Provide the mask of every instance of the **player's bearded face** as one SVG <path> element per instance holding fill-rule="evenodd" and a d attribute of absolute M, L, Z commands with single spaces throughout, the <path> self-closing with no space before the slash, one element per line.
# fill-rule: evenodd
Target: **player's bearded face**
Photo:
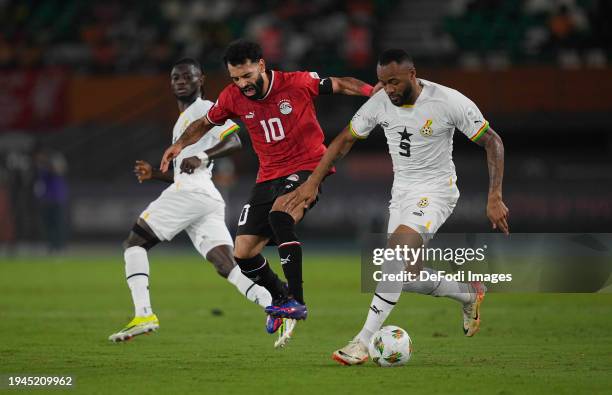
<path fill-rule="evenodd" d="M 377 70 L 377 75 L 379 79 L 383 84 L 383 87 L 391 102 L 398 107 L 411 102 L 415 88 L 413 80 L 414 80 L 414 69 L 405 65 L 399 65 L 393 62 L 384 66 L 378 65 Z"/>
<path fill-rule="evenodd" d="M 235 84 L 240 90 L 243 95 L 248 98 L 254 100 L 261 99 L 264 95 L 264 88 L 265 82 L 264 78 L 265 70 L 265 62 L 261 59 L 255 63 L 248 59 L 245 63 L 237 65 L 227 64 L 229 74 Z"/>
<path fill-rule="evenodd" d="M 408 82 L 406 82 L 395 86 L 391 86 L 385 87 L 385 91 L 389 98 L 392 103 L 397 106 L 401 106 L 409 102 L 413 91 L 412 85 Z"/>
<path fill-rule="evenodd" d="M 401 106 L 410 102 L 414 89 L 410 81 L 397 78 L 394 84 L 389 83 L 385 86 L 385 90 L 391 102 L 396 106 Z"/>
<path fill-rule="evenodd" d="M 257 78 L 254 83 L 248 83 L 244 86 L 240 88 L 241 92 L 249 99 L 259 99 L 263 97 L 263 90 L 264 80 L 261 74 L 259 72 Z"/>
<path fill-rule="evenodd" d="M 409 101 L 413 91 L 412 86 L 409 82 L 406 82 L 405 89 L 401 92 L 397 94 L 395 94 L 392 98 L 390 95 L 390 99 L 394 105 L 399 106 L 401 106 Z"/>

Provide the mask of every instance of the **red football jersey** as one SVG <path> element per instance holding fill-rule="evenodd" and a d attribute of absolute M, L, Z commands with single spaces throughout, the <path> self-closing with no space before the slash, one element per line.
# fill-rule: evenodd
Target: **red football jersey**
<path fill-rule="evenodd" d="M 260 163 L 257 179 L 257 183 L 289 175 L 301 170 L 314 170 L 326 150 L 323 131 L 317 121 L 313 98 L 319 94 L 319 85 L 321 80 L 316 73 L 271 71 L 270 84 L 268 91 L 262 99 L 254 100 L 245 97 L 234 83 L 229 85 L 221 92 L 217 101 L 207 114 L 208 120 L 212 123 L 218 125 L 224 124 L 227 119 L 240 117 L 247 129 Z"/>

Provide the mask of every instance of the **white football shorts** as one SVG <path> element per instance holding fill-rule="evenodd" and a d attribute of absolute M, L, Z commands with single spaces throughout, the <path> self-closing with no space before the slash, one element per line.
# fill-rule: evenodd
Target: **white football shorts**
<path fill-rule="evenodd" d="M 195 247 L 203 257 L 213 248 L 220 245 L 229 245 L 233 247 L 232 239 L 225 222 L 225 204 L 223 200 L 201 191 L 191 191 L 181 190 L 173 183 L 139 215 L 150 227 L 158 238 L 163 241 L 169 241 L 180 232 L 185 230 Z"/>
<path fill-rule="evenodd" d="M 438 186 L 429 188 L 425 185 L 417 190 L 403 190 L 394 187 L 392 191 L 392 197 L 389 208 L 390 214 L 387 233 L 392 234 L 399 225 L 403 225 L 407 226 L 421 234 L 424 242 L 430 240 L 433 236 L 452 213 L 460 196 L 459 190 L 453 182 L 453 185 L 447 186 Z"/>

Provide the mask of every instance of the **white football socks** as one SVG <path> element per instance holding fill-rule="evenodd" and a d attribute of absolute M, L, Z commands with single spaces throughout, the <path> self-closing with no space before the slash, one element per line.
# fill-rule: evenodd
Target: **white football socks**
<path fill-rule="evenodd" d="M 147 252 L 144 248 L 137 246 L 126 248 L 124 254 L 126 279 L 131 292 L 135 310 L 135 316 L 140 317 L 144 317 L 153 314 L 149 293 L 149 265 Z"/>
<path fill-rule="evenodd" d="M 358 336 L 362 344 L 367 346 L 373 334 L 381 328 L 384 322 L 395 306 L 401 295 L 403 281 L 380 281 L 377 285 L 376 291 L 371 303 L 366 321 Z M 383 274 L 399 273 L 404 267 L 404 262 L 387 262 L 383 268 Z"/>
<path fill-rule="evenodd" d="M 470 284 L 442 279 L 436 280 L 414 281 L 404 283 L 403 291 L 435 296 L 438 297 L 447 297 L 463 304 L 471 302 L 472 298 Z M 426 271 L 430 273 L 436 273 L 432 268 L 423 268 L 422 271 Z"/>
<path fill-rule="evenodd" d="M 239 292 L 249 300 L 259 305 L 264 308 L 272 304 L 272 296 L 265 288 L 256 284 L 242 273 L 239 267 L 235 266 L 228 275 L 227 279 L 231 284 L 235 285 Z"/>
<path fill-rule="evenodd" d="M 447 297 L 463 304 L 471 302 L 472 300 L 471 286 L 469 284 L 443 279 L 438 280 L 416 281 L 403 283 L 399 281 L 378 282 L 376 292 L 372 300 L 366 321 L 358 336 L 361 342 L 367 346 L 373 334 L 381 328 L 384 322 L 395 306 L 400 297 L 402 291 L 410 292 L 439 297 Z M 383 273 L 397 273 L 397 267 L 394 269 L 383 269 Z M 423 268 L 422 270 L 432 273 L 436 271 L 430 268 Z"/>
<path fill-rule="evenodd" d="M 362 329 L 359 333 L 358 336 L 362 344 L 363 344 L 367 347 L 373 334 L 381 328 L 384 322 L 395 306 L 400 297 L 401 293 L 384 293 L 380 294 L 376 293 L 375 294 L 372 300 L 366 321 Z"/>

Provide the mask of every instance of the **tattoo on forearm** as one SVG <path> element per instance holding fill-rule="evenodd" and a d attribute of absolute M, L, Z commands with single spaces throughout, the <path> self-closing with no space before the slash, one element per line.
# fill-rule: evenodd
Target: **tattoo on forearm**
<path fill-rule="evenodd" d="M 500 137 L 498 135 L 494 135 L 488 142 L 486 146 L 488 170 L 489 174 L 489 193 L 501 190 L 504 168 L 504 147 Z"/>

